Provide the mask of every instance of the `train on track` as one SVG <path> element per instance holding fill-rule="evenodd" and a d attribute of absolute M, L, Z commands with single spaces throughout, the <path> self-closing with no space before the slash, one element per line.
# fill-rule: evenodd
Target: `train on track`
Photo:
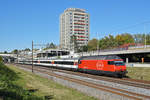
<path fill-rule="evenodd" d="M 64 69 L 68 69 L 70 70 L 83 72 L 95 74 L 100 75 L 105 75 L 118 77 L 122 77 L 126 76 L 127 70 L 126 71 L 126 66 L 124 62 L 120 57 L 113 55 L 112 56 L 108 55 L 103 55 L 105 56 L 85 56 L 77 58 L 58 59 L 44 60 L 34 60 L 33 63 L 35 65 L 37 65 L 51 67 Z M 19 63 L 24 64 L 32 64 L 32 61 L 30 60 L 20 60 Z"/>

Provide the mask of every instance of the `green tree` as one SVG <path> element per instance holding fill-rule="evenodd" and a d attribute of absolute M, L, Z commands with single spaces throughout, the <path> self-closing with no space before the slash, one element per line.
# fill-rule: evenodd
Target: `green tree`
<path fill-rule="evenodd" d="M 7 54 L 9 52 L 5 51 L 4 50 L 4 54 Z"/>
<path fill-rule="evenodd" d="M 134 39 L 132 35 L 128 33 L 125 33 L 121 35 L 123 38 L 125 43 L 134 43 Z"/>
<path fill-rule="evenodd" d="M 102 49 L 111 49 L 117 47 L 118 44 L 115 38 L 111 35 L 107 36 L 106 36 L 99 41 L 99 48 Z"/>
<path fill-rule="evenodd" d="M 88 46 L 86 45 L 82 47 L 83 52 L 87 52 L 88 50 Z"/>
<path fill-rule="evenodd" d="M 94 38 L 95 39 L 90 40 L 88 43 L 88 51 L 98 50 L 97 49 L 98 40 Z"/>
<path fill-rule="evenodd" d="M 12 51 L 12 53 L 17 54 L 18 54 L 18 50 L 16 49 Z"/>
<path fill-rule="evenodd" d="M 57 47 L 54 43 L 50 42 L 52 43 L 47 43 L 45 48 L 44 49 L 44 50 L 51 49 L 56 49 Z"/>
<path fill-rule="evenodd" d="M 32 51 L 28 48 L 27 48 L 23 51 Z"/>
<path fill-rule="evenodd" d="M 87 52 L 88 50 L 88 46 L 86 45 L 82 46 L 78 49 L 78 52 Z"/>
<path fill-rule="evenodd" d="M 132 35 L 128 33 L 124 33 L 120 35 L 117 35 L 115 38 L 118 44 L 118 46 L 129 43 L 134 43 L 134 39 Z"/>
<path fill-rule="evenodd" d="M 72 35 L 70 39 L 72 39 L 70 41 L 73 48 L 75 52 L 78 52 L 79 51 L 79 47 L 77 41 L 77 39 L 75 35 Z"/>
<path fill-rule="evenodd" d="M 150 45 L 150 34 L 147 34 L 146 37 L 146 45 Z"/>
<path fill-rule="evenodd" d="M 49 48 L 51 48 L 55 49 L 56 47 L 56 45 L 55 44 L 51 42 L 49 46 Z"/>

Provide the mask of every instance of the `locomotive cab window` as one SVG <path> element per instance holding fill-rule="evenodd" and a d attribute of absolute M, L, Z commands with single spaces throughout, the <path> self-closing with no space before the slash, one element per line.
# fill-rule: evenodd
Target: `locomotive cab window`
<path fill-rule="evenodd" d="M 114 61 L 115 65 L 118 66 L 124 66 L 126 64 L 122 61 Z"/>
<path fill-rule="evenodd" d="M 109 66 L 110 65 L 114 65 L 114 61 L 108 61 Z"/>

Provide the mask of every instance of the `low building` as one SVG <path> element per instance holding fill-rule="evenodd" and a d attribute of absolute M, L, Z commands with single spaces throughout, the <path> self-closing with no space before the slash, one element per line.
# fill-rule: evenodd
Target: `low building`
<path fill-rule="evenodd" d="M 49 58 L 59 56 L 63 56 L 68 55 L 71 53 L 67 50 L 63 50 L 53 49 L 47 49 L 49 50 L 45 50 L 36 52 L 37 58 Z"/>

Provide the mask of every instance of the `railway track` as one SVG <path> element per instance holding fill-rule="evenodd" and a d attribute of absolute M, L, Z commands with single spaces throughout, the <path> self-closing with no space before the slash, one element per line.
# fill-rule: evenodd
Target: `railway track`
<path fill-rule="evenodd" d="M 50 68 L 46 67 L 37 66 L 35 67 L 40 67 L 42 69 L 51 70 L 59 72 L 63 72 L 64 73 L 76 75 L 90 78 L 100 80 L 112 82 L 120 84 L 124 84 L 125 85 L 137 87 L 146 89 L 150 89 L 150 81 L 139 80 L 126 78 L 120 78 L 122 79 L 118 78 L 111 77 L 101 76 L 95 75 L 84 73 L 78 72 L 70 71 L 59 69 Z"/>
<path fill-rule="evenodd" d="M 131 86 L 138 87 L 146 89 L 149 89 L 150 87 L 147 81 L 147 85 L 146 83 L 145 86 L 140 86 L 145 83 L 143 83 L 139 81 L 136 81 L 128 79 L 121 79 L 111 78 L 99 76 L 91 75 L 83 73 L 75 72 L 65 71 L 65 70 L 49 69 L 49 68 L 36 66 L 35 68 L 34 66 L 34 71 L 47 74 L 48 75 L 52 76 L 66 80 L 77 83 L 83 85 L 94 88 L 99 90 L 108 92 L 121 96 L 129 98 L 132 100 L 150 100 L 150 96 L 142 94 L 136 93 L 122 89 L 120 89 L 112 87 L 99 84 L 91 82 L 84 80 L 73 78 L 67 76 L 59 75 L 51 71 L 63 72 L 64 73 L 76 75 L 90 78 L 93 78 L 97 80 L 104 80 L 110 82 L 115 82 L 121 84 L 129 85 Z M 27 68 L 31 70 L 31 66 L 23 65 L 15 65 L 17 66 L 24 67 L 22 68 Z M 125 82 L 126 81 L 128 82 Z"/>

